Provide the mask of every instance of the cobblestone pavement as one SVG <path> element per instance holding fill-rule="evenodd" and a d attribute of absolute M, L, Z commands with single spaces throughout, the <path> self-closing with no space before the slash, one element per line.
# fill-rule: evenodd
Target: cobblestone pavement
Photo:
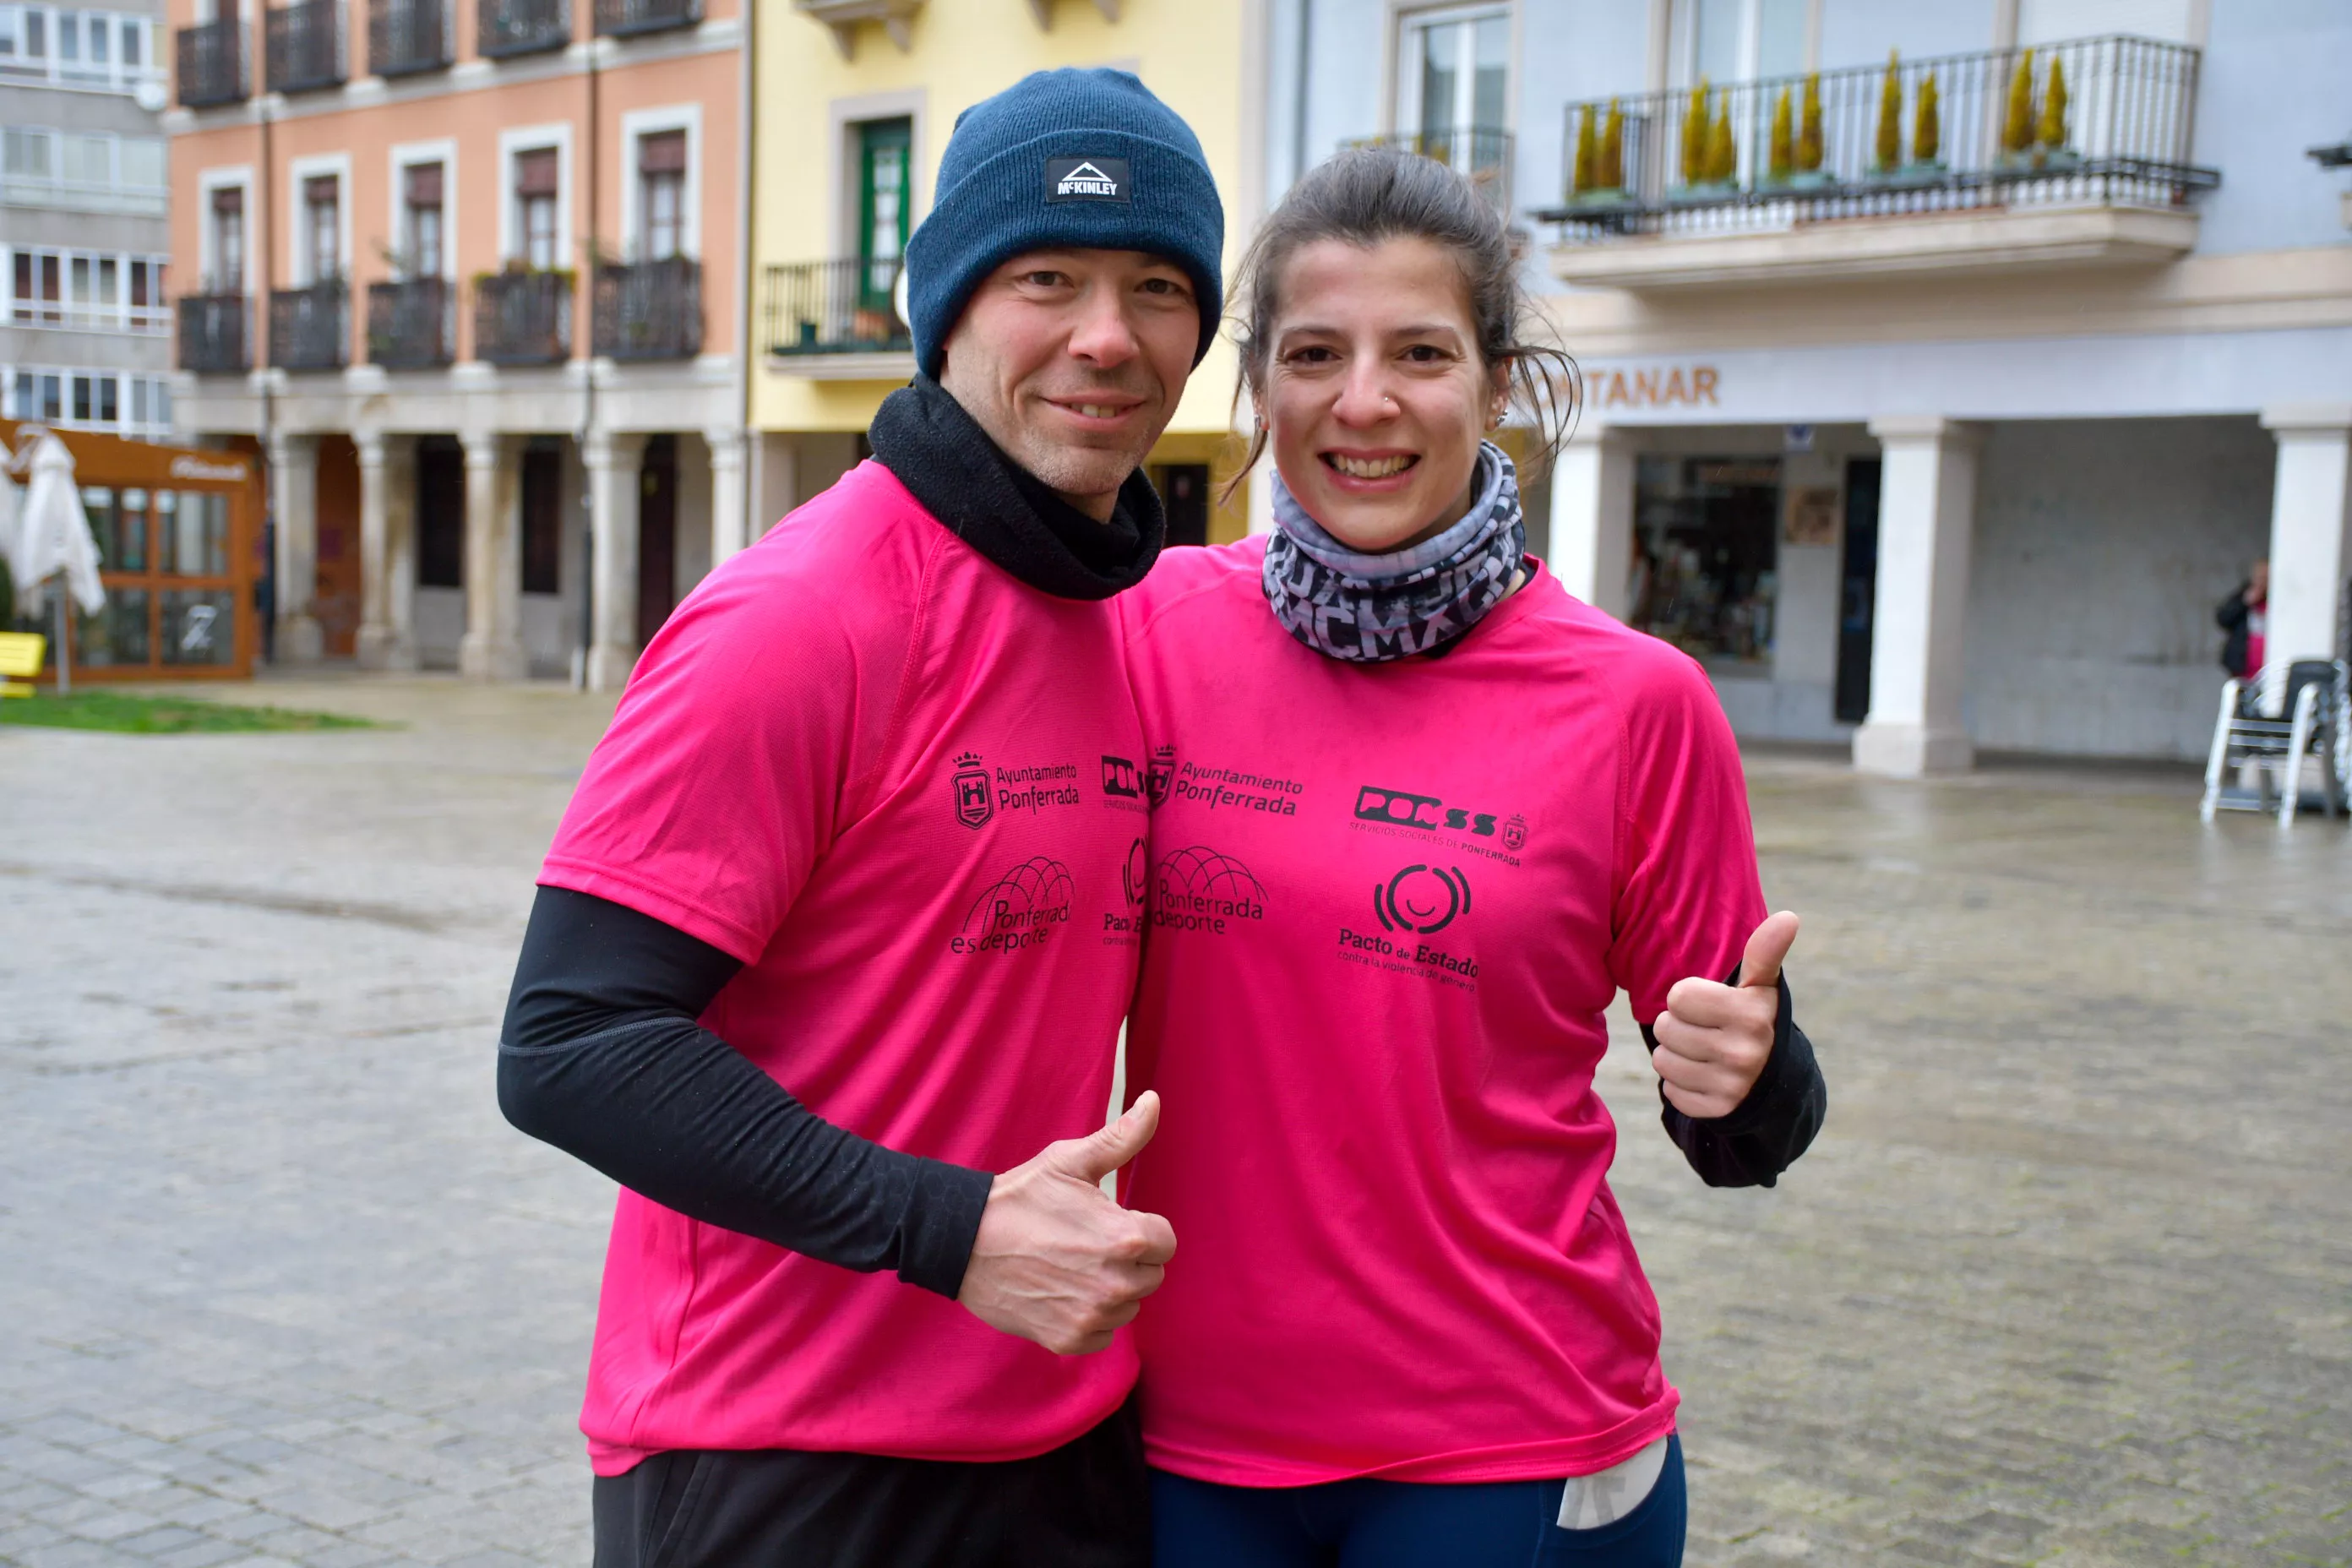
<path fill-rule="evenodd" d="M 1655 1129 L 1652 1080 L 1626 1028 L 1601 1080 L 1626 1130 L 1617 1186 L 1663 1300 L 1692 1471 L 1694 1564 L 2352 1563 L 2352 1074 L 2346 1070 L 2352 845 L 2341 825 L 2234 819 L 2202 831 L 2180 773 L 2006 768 L 1934 785 L 1862 784 L 1822 757 L 1750 759 L 1769 892 L 1808 917 L 1790 974 L 1833 1085 L 1829 1132 L 1775 1193 L 1709 1193 Z M 264 686 L 268 700 L 399 719 L 406 727 L 369 732 L 150 738 L 0 729 L 0 1559 L 25 1566 L 585 1563 L 585 1470 L 573 1425 L 610 1188 L 498 1120 L 489 1047 L 537 858 L 606 710 L 561 690 L 358 679 Z"/>

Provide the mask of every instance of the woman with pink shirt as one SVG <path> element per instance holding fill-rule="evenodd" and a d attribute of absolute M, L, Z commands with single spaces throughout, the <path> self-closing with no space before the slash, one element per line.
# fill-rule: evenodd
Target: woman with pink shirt
<path fill-rule="evenodd" d="M 1171 1220 L 1181 1249 L 1136 1327 L 1161 1568 L 1679 1563 L 1685 1515 L 1675 1392 L 1661 1368 L 1659 1312 L 1605 1179 L 1617 1132 L 1593 1086 L 1612 998 L 1627 990 L 1661 1080 L 1665 1129 L 1710 1185 L 1769 1184 L 1811 1142 L 1826 1094 L 1780 973 L 1797 920 L 1765 914 L 1737 749 L 1706 678 L 1689 658 L 1570 598 L 1526 549 L 1513 464 L 1487 437 L 1518 398 L 1558 441 L 1573 367 L 1522 340 L 1526 305 L 1503 225 L 1477 190 L 1432 161 L 1360 150 L 1308 174 L 1266 223 L 1244 267 L 1243 370 L 1260 421 L 1251 457 L 1273 453 L 1276 532 L 1234 546 L 1172 552 L 1118 606 L 1148 745 L 1147 948 L 1129 1032 L 1130 1085 L 1162 1096 L 1163 1127 L 1133 1168 L 1128 1200 Z"/>

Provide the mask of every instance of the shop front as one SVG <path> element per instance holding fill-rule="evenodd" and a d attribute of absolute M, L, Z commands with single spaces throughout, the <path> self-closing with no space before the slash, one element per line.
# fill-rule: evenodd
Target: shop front
<path fill-rule="evenodd" d="M 90 432 L 54 431 L 73 458 L 82 508 L 99 553 L 105 602 L 94 615 L 71 607 L 63 650 L 55 647 L 58 584 L 51 581 L 37 610 L 17 625 L 52 638 L 42 679 L 54 679 L 57 658 L 68 658 L 73 681 L 248 678 L 259 647 L 254 594 L 261 532 L 261 489 L 256 459 L 247 453 L 165 447 Z M 0 438 L 16 450 L 43 426 L 0 418 Z"/>

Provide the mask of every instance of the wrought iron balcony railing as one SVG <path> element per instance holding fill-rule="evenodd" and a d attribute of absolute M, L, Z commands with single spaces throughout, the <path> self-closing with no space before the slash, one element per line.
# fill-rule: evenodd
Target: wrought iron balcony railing
<path fill-rule="evenodd" d="M 593 0 L 594 30 L 602 36 L 625 37 L 691 26 L 702 21 L 702 0 Z"/>
<path fill-rule="evenodd" d="M 1413 152 L 1460 171 L 1486 194 L 1493 205 L 1507 216 L 1511 211 L 1511 178 L 1515 140 L 1508 131 L 1492 127 L 1458 127 L 1357 139 L 1346 145 L 1389 147 Z"/>
<path fill-rule="evenodd" d="M 559 363 L 571 357 L 573 278 L 566 271 L 509 271 L 478 277 L 475 286 L 474 357 L 484 363 L 511 366 Z"/>
<path fill-rule="evenodd" d="M 1561 223 L 1570 240 L 1624 233 L 1721 233 L 1791 221 L 2044 205 L 2182 205 L 2220 181 L 2217 172 L 2189 163 L 2200 59 L 2195 47 L 2111 35 L 2024 49 L 1996 50 L 1567 105 L 1566 202 L 1532 216 Z"/>
<path fill-rule="evenodd" d="M 266 79 L 269 90 L 287 94 L 318 90 L 341 85 L 346 75 L 342 0 L 298 0 L 292 4 L 266 11 Z"/>
<path fill-rule="evenodd" d="M 270 299 L 269 360 L 271 366 L 291 372 L 310 372 L 340 369 L 346 363 L 348 335 L 348 287 L 340 278 L 300 288 L 272 290 Z"/>
<path fill-rule="evenodd" d="M 369 68 L 375 75 L 387 78 L 412 75 L 446 68 L 452 61 L 452 30 L 449 25 L 448 0 L 369 0 Z"/>
<path fill-rule="evenodd" d="M 439 278 L 369 284 L 367 335 L 369 363 L 391 369 L 431 368 L 449 364 L 454 355 L 451 310 L 455 291 Z"/>
<path fill-rule="evenodd" d="M 197 375 L 245 374 L 251 366 L 247 324 L 247 300 L 242 292 L 182 296 L 177 302 L 178 330 L 178 363 L 182 370 Z"/>
<path fill-rule="evenodd" d="M 700 352 L 703 340 L 698 261 L 679 257 L 652 262 L 599 267 L 594 272 L 593 300 L 593 342 L 595 354 L 619 360 L 649 360 L 689 357 Z"/>
<path fill-rule="evenodd" d="M 762 306 L 763 339 L 768 353 L 791 356 L 851 353 L 902 352 L 911 350 L 911 332 L 894 305 L 894 291 L 904 263 L 895 258 L 853 258 L 768 267 L 765 273 Z"/>
<path fill-rule="evenodd" d="M 546 51 L 565 47 L 572 37 L 571 0 L 478 0 L 478 50 L 483 57 L 496 58 Z"/>
<path fill-rule="evenodd" d="M 241 101 L 250 95 L 250 83 L 247 67 L 246 28 L 235 16 L 180 28 L 176 34 L 177 101 L 184 108 L 208 107 Z"/>

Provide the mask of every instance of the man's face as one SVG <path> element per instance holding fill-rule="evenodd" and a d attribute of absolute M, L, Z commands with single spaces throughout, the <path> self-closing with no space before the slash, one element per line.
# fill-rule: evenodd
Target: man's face
<path fill-rule="evenodd" d="M 1076 507 L 1101 521 L 1110 517 L 1119 487 L 1142 461 L 1174 414 L 1200 342 L 1199 307 L 1188 274 L 1173 263 L 1143 252 L 1057 248 L 1028 253 L 1003 264 L 974 290 L 945 344 L 940 383 L 1007 456 Z"/>

